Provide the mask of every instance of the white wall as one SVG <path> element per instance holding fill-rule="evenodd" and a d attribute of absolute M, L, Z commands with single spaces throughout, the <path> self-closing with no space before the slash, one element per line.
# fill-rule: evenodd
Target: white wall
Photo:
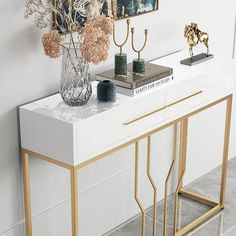
<path fill-rule="evenodd" d="M 234 38 L 233 45 L 234 43 L 233 52 L 233 57 L 235 60 L 236 54 L 236 12 L 235 14 L 235 25 Z"/>
<path fill-rule="evenodd" d="M 19 236 L 24 235 L 23 222 L 24 218 L 23 213 L 21 173 L 21 166 L 19 152 L 19 132 L 17 110 L 17 106 L 30 101 L 53 93 L 57 91 L 60 78 L 60 60 L 51 60 L 44 56 L 40 40 L 40 32 L 33 27 L 32 23 L 28 22 L 23 18 L 24 0 L 0 0 L 0 66 L 1 70 L 0 89 L 0 217 L 0 236 Z M 183 25 L 194 20 L 199 23 L 200 27 L 209 32 L 211 39 L 210 44 L 212 52 L 217 55 L 232 56 L 233 42 L 235 4 L 234 0 L 224 2 L 220 0 L 201 0 L 197 1 L 189 0 L 160 0 L 160 11 L 137 17 L 132 19 L 132 25 L 137 27 L 138 43 L 142 43 L 143 35 L 142 30 L 147 27 L 149 31 L 149 38 L 144 57 L 148 60 L 167 54 L 186 47 L 183 37 Z M 138 209 L 133 199 L 133 171 L 132 146 L 107 159 L 99 162 L 84 170 L 79 174 L 80 194 L 81 225 L 80 229 L 81 235 L 90 236 L 99 235 L 137 213 Z M 34 235 L 63 236 L 70 235 L 69 173 L 62 169 L 34 159 L 31 162 L 31 179 Z M 154 152 L 153 160 L 158 168 L 155 171 L 158 184 L 162 182 L 164 176 L 171 158 L 172 146 L 171 136 L 173 129 L 168 129 L 155 138 L 161 142 L 157 144 L 158 151 Z M 216 128 L 222 129 L 222 120 L 213 121 L 204 129 L 199 131 L 192 139 L 201 146 L 202 137 L 211 134 L 209 138 L 214 136 Z M 220 151 L 213 149 L 210 154 L 218 157 L 199 171 L 187 175 L 187 182 L 200 175 L 204 173 L 218 164 Z M 146 194 L 141 196 L 147 208 L 151 203 L 151 189 L 145 189 L 147 180 L 143 178 L 144 183 L 140 190 Z M 114 50 L 112 46 L 108 61 L 96 67 L 92 67 L 94 72 L 112 66 Z M 189 165 L 198 164 L 196 154 L 205 157 L 203 153 L 196 153 L 194 147 L 189 151 L 196 157 Z M 124 21 L 117 22 L 118 32 L 125 31 Z M 126 49 L 130 62 L 134 55 L 127 43 Z M 223 140 L 213 139 L 211 145 L 215 147 L 220 145 Z M 214 118 L 212 114 L 209 119 Z M 195 129 L 199 129 L 197 124 Z"/>

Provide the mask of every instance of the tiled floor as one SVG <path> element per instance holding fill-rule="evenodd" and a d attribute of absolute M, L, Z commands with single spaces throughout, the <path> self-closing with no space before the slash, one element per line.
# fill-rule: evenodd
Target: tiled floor
<path fill-rule="evenodd" d="M 198 236 L 236 236 L 236 158 L 232 158 L 229 162 L 226 196 L 226 201 L 224 210 L 219 213 L 187 235 Z M 219 189 L 220 179 L 220 167 L 210 172 L 191 184 L 185 187 L 185 189 L 208 197 L 212 199 L 218 199 L 219 193 L 215 189 Z M 180 223 L 181 227 L 191 222 L 199 216 L 211 208 L 210 207 L 185 198 L 180 199 L 181 212 Z M 141 217 L 137 217 L 106 234 L 106 236 L 140 236 L 140 225 Z M 173 196 L 170 196 L 168 200 L 169 203 L 168 208 L 168 236 L 172 236 L 173 224 Z M 157 212 L 158 212 L 157 223 L 157 236 L 162 236 L 163 220 L 163 202 L 159 202 Z M 146 236 L 152 236 L 152 210 L 148 210 L 146 213 Z"/>

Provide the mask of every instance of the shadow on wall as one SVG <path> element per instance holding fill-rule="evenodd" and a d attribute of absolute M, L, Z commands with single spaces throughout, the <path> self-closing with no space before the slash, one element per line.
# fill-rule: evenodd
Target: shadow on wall
<path fill-rule="evenodd" d="M 1 159 L 0 172 L 0 185 L 1 187 L 0 202 L 4 203 L 7 198 L 11 203 L 11 209 L 7 206 L 1 206 L 1 212 L 5 212 L 5 217 L 0 221 L 1 229 L 0 234 L 4 233 L 4 228 L 7 227 L 7 233 L 9 229 L 8 225 L 7 220 L 10 217 L 17 222 L 21 221 L 24 217 L 23 212 L 23 206 L 21 172 L 21 167 L 20 154 L 19 154 L 17 162 L 15 154 L 20 153 L 19 150 L 20 145 L 19 140 L 19 123 L 18 108 L 15 108 L 8 111 L 0 116 L 0 140 L 2 140 L 0 159 Z M 10 185 L 11 193 L 10 195 L 8 190 Z M 19 231 L 15 235 L 19 236 Z M 11 178 L 8 177 L 10 174 Z M 22 233 L 23 236 L 23 230 Z"/>
<path fill-rule="evenodd" d="M 236 52 L 236 11 L 235 14 L 235 19 L 234 32 L 234 36 L 233 49 L 233 57 L 235 60 L 236 54 L 235 56 Z"/>

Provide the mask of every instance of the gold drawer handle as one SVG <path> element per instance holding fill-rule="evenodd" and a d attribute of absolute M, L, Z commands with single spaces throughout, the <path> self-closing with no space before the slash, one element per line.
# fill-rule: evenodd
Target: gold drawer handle
<path fill-rule="evenodd" d="M 165 109 L 167 107 L 165 106 L 162 107 L 157 109 L 151 112 L 145 114 L 141 116 L 131 120 L 124 123 L 124 125 L 128 125 L 140 120 L 146 117 L 156 113 L 160 111 Z"/>
<path fill-rule="evenodd" d="M 186 100 L 198 95 L 202 93 L 204 91 L 199 91 L 195 93 L 183 98 L 172 103 L 166 105 L 167 108 L 175 105 Z"/>
<path fill-rule="evenodd" d="M 153 111 L 147 113 L 141 116 L 126 122 L 124 122 L 124 126 L 125 124 L 126 126 L 138 121 L 144 118 L 154 114 L 165 109 L 169 107 L 171 107 L 186 100 L 198 95 L 202 93 L 204 91 L 199 91 L 195 93 L 185 97 L 172 103 L 166 105 Z"/>

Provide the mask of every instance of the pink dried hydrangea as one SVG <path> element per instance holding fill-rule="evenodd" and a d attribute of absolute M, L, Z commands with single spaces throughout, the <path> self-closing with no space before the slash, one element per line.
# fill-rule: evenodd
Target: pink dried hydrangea
<path fill-rule="evenodd" d="M 92 17 L 87 21 L 83 30 L 82 37 L 82 41 L 80 45 L 80 49 L 86 61 L 96 64 L 107 59 L 108 55 L 108 51 L 110 43 L 109 37 L 112 32 L 113 20 L 104 16 L 100 15 L 96 15 Z"/>
<path fill-rule="evenodd" d="M 61 45 L 62 39 L 58 33 L 57 31 L 50 31 L 52 32 L 45 33 L 42 38 L 42 42 L 44 49 L 46 55 L 52 58 L 58 58 L 61 54 Z"/>

